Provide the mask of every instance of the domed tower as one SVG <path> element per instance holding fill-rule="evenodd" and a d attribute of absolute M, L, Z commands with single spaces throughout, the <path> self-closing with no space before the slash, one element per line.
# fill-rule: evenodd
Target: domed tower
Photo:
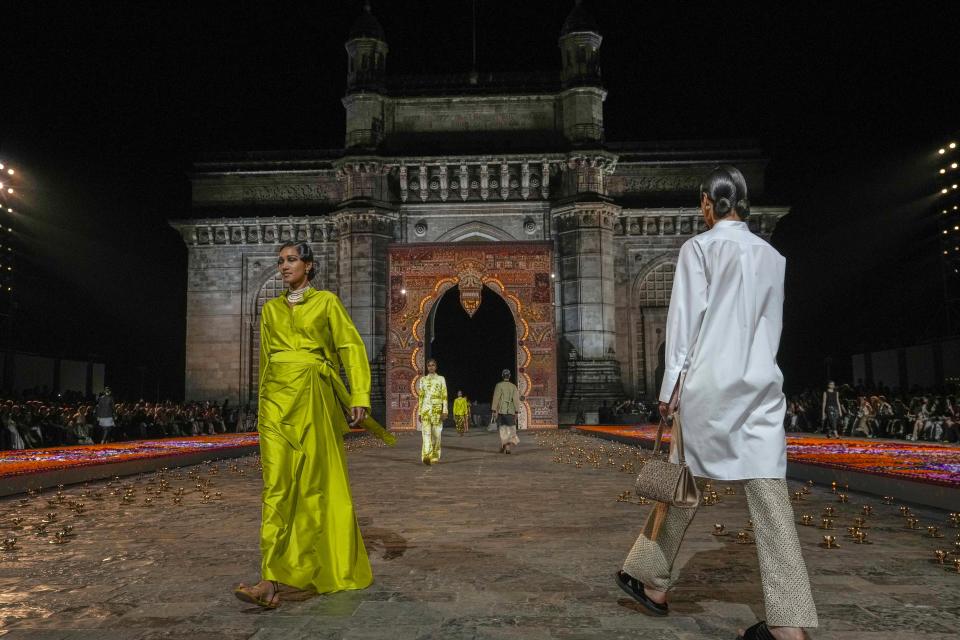
<path fill-rule="evenodd" d="M 347 93 L 343 100 L 346 111 L 346 132 L 345 147 L 350 148 L 372 148 L 378 145 L 383 135 L 383 114 L 386 61 L 388 50 L 383 28 L 372 12 L 370 1 L 366 0 L 362 12 L 351 28 L 345 46 L 348 56 L 347 81 Z"/>
<path fill-rule="evenodd" d="M 595 20 L 581 0 L 576 0 L 574 8 L 564 22 L 559 39 L 562 61 L 561 79 L 564 89 L 562 96 L 564 131 L 566 137 L 574 146 L 589 146 L 602 143 L 603 137 L 603 115 L 602 104 L 607 94 L 602 86 L 599 54 L 602 38 Z"/>

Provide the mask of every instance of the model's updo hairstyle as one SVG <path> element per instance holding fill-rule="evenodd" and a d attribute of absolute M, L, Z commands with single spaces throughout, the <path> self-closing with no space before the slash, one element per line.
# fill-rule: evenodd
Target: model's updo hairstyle
<path fill-rule="evenodd" d="M 750 215 L 750 206 L 746 181 L 742 173 L 735 167 L 731 165 L 718 165 L 709 175 L 705 177 L 700 186 L 700 192 L 707 195 L 708 199 L 713 203 L 715 215 L 718 219 L 726 217 L 734 210 L 744 220 Z"/>
<path fill-rule="evenodd" d="M 309 243 L 303 242 L 286 242 L 278 249 L 278 254 L 287 248 L 295 248 L 301 260 L 310 263 L 310 267 L 307 273 L 308 280 L 311 281 L 316 277 L 316 270 L 313 250 Z"/>

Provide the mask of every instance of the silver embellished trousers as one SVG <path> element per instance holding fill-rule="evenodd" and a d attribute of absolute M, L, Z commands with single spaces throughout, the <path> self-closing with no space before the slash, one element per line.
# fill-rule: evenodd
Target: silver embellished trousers
<path fill-rule="evenodd" d="M 807 570 L 802 556 L 786 481 L 778 479 L 754 479 L 745 481 L 744 486 L 755 535 L 768 625 L 813 628 L 818 626 L 818 619 L 811 591 Z M 668 591 L 679 577 L 674 562 L 687 529 L 696 514 L 697 507 L 687 508 L 666 507 L 658 504 L 651 512 L 641 534 L 628 554 L 622 570 L 652 589 Z"/>

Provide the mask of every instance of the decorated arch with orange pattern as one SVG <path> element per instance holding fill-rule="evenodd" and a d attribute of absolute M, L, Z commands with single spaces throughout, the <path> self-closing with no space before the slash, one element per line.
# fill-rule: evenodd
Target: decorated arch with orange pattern
<path fill-rule="evenodd" d="M 415 429 L 416 382 L 424 373 L 425 324 L 433 307 L 449 288 L 462 284 L 461 303 L 469 314 L 473 302 L 469 289 L 485 285 L 504 299 L 511 311 L 516 326 L 517 384 L 523 399 L 519 420 L 522 426 L 535 429 L 557 428 L 557 377 L 554 290 L 552 276 L 552 244 L 544 242 L 495 242 L 491 243 L 461 243 L 392 245 L 388 250 L 389 288 L 388 330 L 386 372 L 387 420 L 392 430 Z"/>

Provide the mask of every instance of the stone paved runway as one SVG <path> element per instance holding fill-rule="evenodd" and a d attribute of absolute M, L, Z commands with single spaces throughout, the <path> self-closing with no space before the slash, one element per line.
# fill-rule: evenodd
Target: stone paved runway
<path fill-rule="evenodd" d="M 231 596 L 234 583 L 255 579 L 258 565 L 259 478 L 254 458 L 197 467 L 164 475 L 169 488 L 161 488 L 157 474 L 84 488 L 67 486 L 60 504 L 51 488 L 38 497 L 8 498 L 0 502 L 0 524 L 9 529 L 18 513 L 23 528 L 2 533 L 19 537 L 15 550 L 0 552 L 0 637 L 39 640 L 192 638 L 201 639 L 390 638 L 656 639 L 733 638 L 737 625 L 747 625 L 763 614 L 754 545 L 736 545 L 736 533 L 747 521 L 745 500 L 738 486 L 730 496 L 717 484 L 723 503 L 700 510 L 682 552 L 683 577 L 672 596 L 670 618 L 647 618 L 610 579 L 638 532 L 648 507 L 616 499 L 632 486 L 635 449 L 568 433 L 527 434 L 513 456 L 498 455 L 495 434 L 471 433 L 461 439 L 447 431 L 441 465 L 426 468 L 418 462 L 419 434 L 403 435 L 393 450 L 358 441 L 349 455 L 353 492 L 377 582 L 368 590 L 320 597 L 285 591 L 283 607 L 273 612 L 251 609 Z M 813 638 L 883 639 L 922 634 L 931 639 L 957 638 L 960 631 L 960 575 L 932 562 L 934 548 L 953 549 L 957 534 L 941 511 L 913 508 L 921 530 L 907 530 L 897 506 L 851 494 L 850 503 L 840 504 L 827 488 L 817 487 L 797 511 L 818 515 L 826 505 L 838 509 L 838 537 L 865 503 L 874 507 L 869 536 L 876 544 L 860 546 L 842 539 L 840 549 L 828 550 L 816 546 L 824 532 L 812 527 L 799 528 L 823 625 Z M 74 526 L 64 545 L 50 542 L 65 523 Z M 937 524 L 947 536 L 938 540 L 923 537 L 929 524 Z M 733 536 L 710 536 L 714 523 L 724 523 Z M 35 526 L 52 513 L 45 537 L 35 535 Z M 77 515 L 69 503 L 84 502 L 83 514 Z M 185 488 L 180 504 L 173 504 L 177 487 Z"/>

